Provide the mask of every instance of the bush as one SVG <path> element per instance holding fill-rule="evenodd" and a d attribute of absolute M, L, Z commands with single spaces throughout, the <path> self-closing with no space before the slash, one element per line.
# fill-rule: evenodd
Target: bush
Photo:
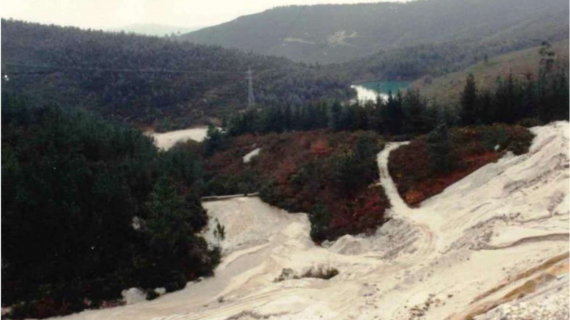
<path fill-rule="evenodd" d="M 312 267 L 310 268 L 300 275 L 297 275 L 292 269 L 288 268 L 283 268 L 281 275 L 274 280 L 274 282 L 281 282 L 286 280 L 306 278 L 316 278 L 325 280 L 329 280 L 339 274 L 338 269 L 328 266 L 319 265 L 318 267 Z"/>
<path fill-rule="evenodd" d="M 339 273 L 338 269 L 331 267 L 327 267 L 320 265 L 319 267 L 315 268 L 312 267 L 303 274 L 302 273 L 301 278 L 317 278 L 321 279 L 328 280 L 334 277 L 339 274 Z"/>
<path fill-rule="evenodd" d="M 448 131 L 446 123 L 441 123 L 437 128 L 432 131 L 427 135 L 426 142 L 426 147 L 428 151 L 431 165 L 432 169 L 436 172 L 441 172 L 445 173 L 449 172 L 452 168 L 451 154 L 450 145 Z"/>
<path fill-rule="evenodd" d="M 541 126 L 544 124 L 540 119 L 536 118 L 526 118 L 521 120 L 520 120 L 516 123 L 519 125 L 526 128 L 529 128 L 537 126 Z"/>
<path fill-rule="evenodd" d="M 160 296 L 155 290 L 149 290 L 147 293 L 146 300 L 154 300 Z"/>
<path fill-rule="evenodd" d="M 507 143 L 509 139 L 509 136 L 507 131 L 504 127 L 495 125 L 493 126 L 487 127 L 483 133 L 483 144 L 484 148 L 488 151 L 496 151 L 501 150 L 507 147 Z"/>

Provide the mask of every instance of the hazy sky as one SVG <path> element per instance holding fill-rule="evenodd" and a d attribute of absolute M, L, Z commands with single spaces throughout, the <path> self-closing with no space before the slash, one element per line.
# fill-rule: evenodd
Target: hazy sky
<path fill-rule="evenodd" d="M 69 25 L 87 28 L 103 29 L 123 26 L 138 23 L 152 23 L 185 27 L 205 26 L 217 24 L 228 21 L 243 15 L 255 13 L 278 6 L 294 4 L 352 3 L 373 2 L 380 2 L 378 0 L 241 0 L 102 0 L 0 0 L 0 15 L 4 18 L 9 18 L 44 23 L 52 23 L 62 25 Z M 402 2 L 406 0 L 391 0 Z"/>

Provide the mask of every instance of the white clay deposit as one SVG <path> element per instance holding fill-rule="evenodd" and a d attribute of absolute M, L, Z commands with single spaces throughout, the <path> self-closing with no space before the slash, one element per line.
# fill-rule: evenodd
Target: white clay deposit
<path fill-rule="evenodd" d="M 371 237 L 347 236 L 321 247 L 314 245 L 309 237 L 310 226 L 306 214 L 291 214 L 263 203 L 257 198 L 237 198 L 203 203 L 210 217 L 210 227 L 204 231 L 209 242 L 218 244 L 211 232 L 215 218 L 226 227 L 226 237 L 222 244 L 224 257 L 214 277 L 191 283 L 182 291 L 167 294 L 157 299 L 109 309 L 87 311 L 62 318 L 69 320 L 158 320 L 223 319 L 240 320 L 263 319 L 316 320 L 371 319 L 394 320 L 424 319 L 431 320 L 568 319 L 568 250 L 569 215 L 568 122 L 559 122 L 531 129 L 536 135 L 529 153 L 519 156 L 507 155 L 497 162 L 485 166 L 414 209 L 408 208 L 397 193 L 387 170 L 388 154 L 399 144 L 389 144 L 378 156 L 382 184 L 393 206 L 389 213 L 392 218 Z M 341 273 L 330 280 L 308 279 L 273 281 L 287 267 L 298 273 L 310 267 L 320 265 L 336 267 Z"/>
<path fill-rule="evenodd" d="M 207 133 L 207 127 L 202 127 L 198 128 L 192 128 L 183 130 L 173 131 L 162 133 L 148 133 L 149 136 L 153 137 L 155 141 L 155 145 L 160 149 L 165 150 L 169 149 L 179 142 L 184 142 L 189 140 L 193 140 L 199 142 L 203 141 L 206 137 Z"/>
<path fill-rule="evenodd" d="M 243 162 L 245 163 L 249 163 L 252 159 L 253 157 L 258 156 L 261 150 L 260 148 L 257 148 L 247 154 L 243 157 Z"/>

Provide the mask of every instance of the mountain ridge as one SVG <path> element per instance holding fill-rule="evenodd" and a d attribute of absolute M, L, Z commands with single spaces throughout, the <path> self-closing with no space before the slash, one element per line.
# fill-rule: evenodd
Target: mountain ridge
<path fill-rule="evenodd" d="M 310 63 L 336 63 L 369 55 L 381 50 L 393 49 L 426 43 L 466 39 L 476 41 L 519 38 L 531 35 L 547 36 L 560 33 L 568 36 L 568 2 L 560 0 L 549 0 L 538 2 L 527 0 L 502 0 L 498 1 L 484 0 L 455 1 L 451 0 L 428 0 L 402 3 L 375 3 L 277 7 L 260 13 L 240 17 L 229 22 L 181 35 L 178 40 L 217 45 L 263 54 L 282 56 L 295 61 Z"/>

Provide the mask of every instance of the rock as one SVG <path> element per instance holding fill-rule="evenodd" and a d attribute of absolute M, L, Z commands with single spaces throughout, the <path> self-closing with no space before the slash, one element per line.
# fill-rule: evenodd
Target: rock
<path fill-rule="evenodd" d="M 127 290 L 124 290 L 121 292 L 124 302 L 128 305 L 137 303 L 146 300 L 146 294 L 141 290 L 137 288 L 131 288 Z"/>

